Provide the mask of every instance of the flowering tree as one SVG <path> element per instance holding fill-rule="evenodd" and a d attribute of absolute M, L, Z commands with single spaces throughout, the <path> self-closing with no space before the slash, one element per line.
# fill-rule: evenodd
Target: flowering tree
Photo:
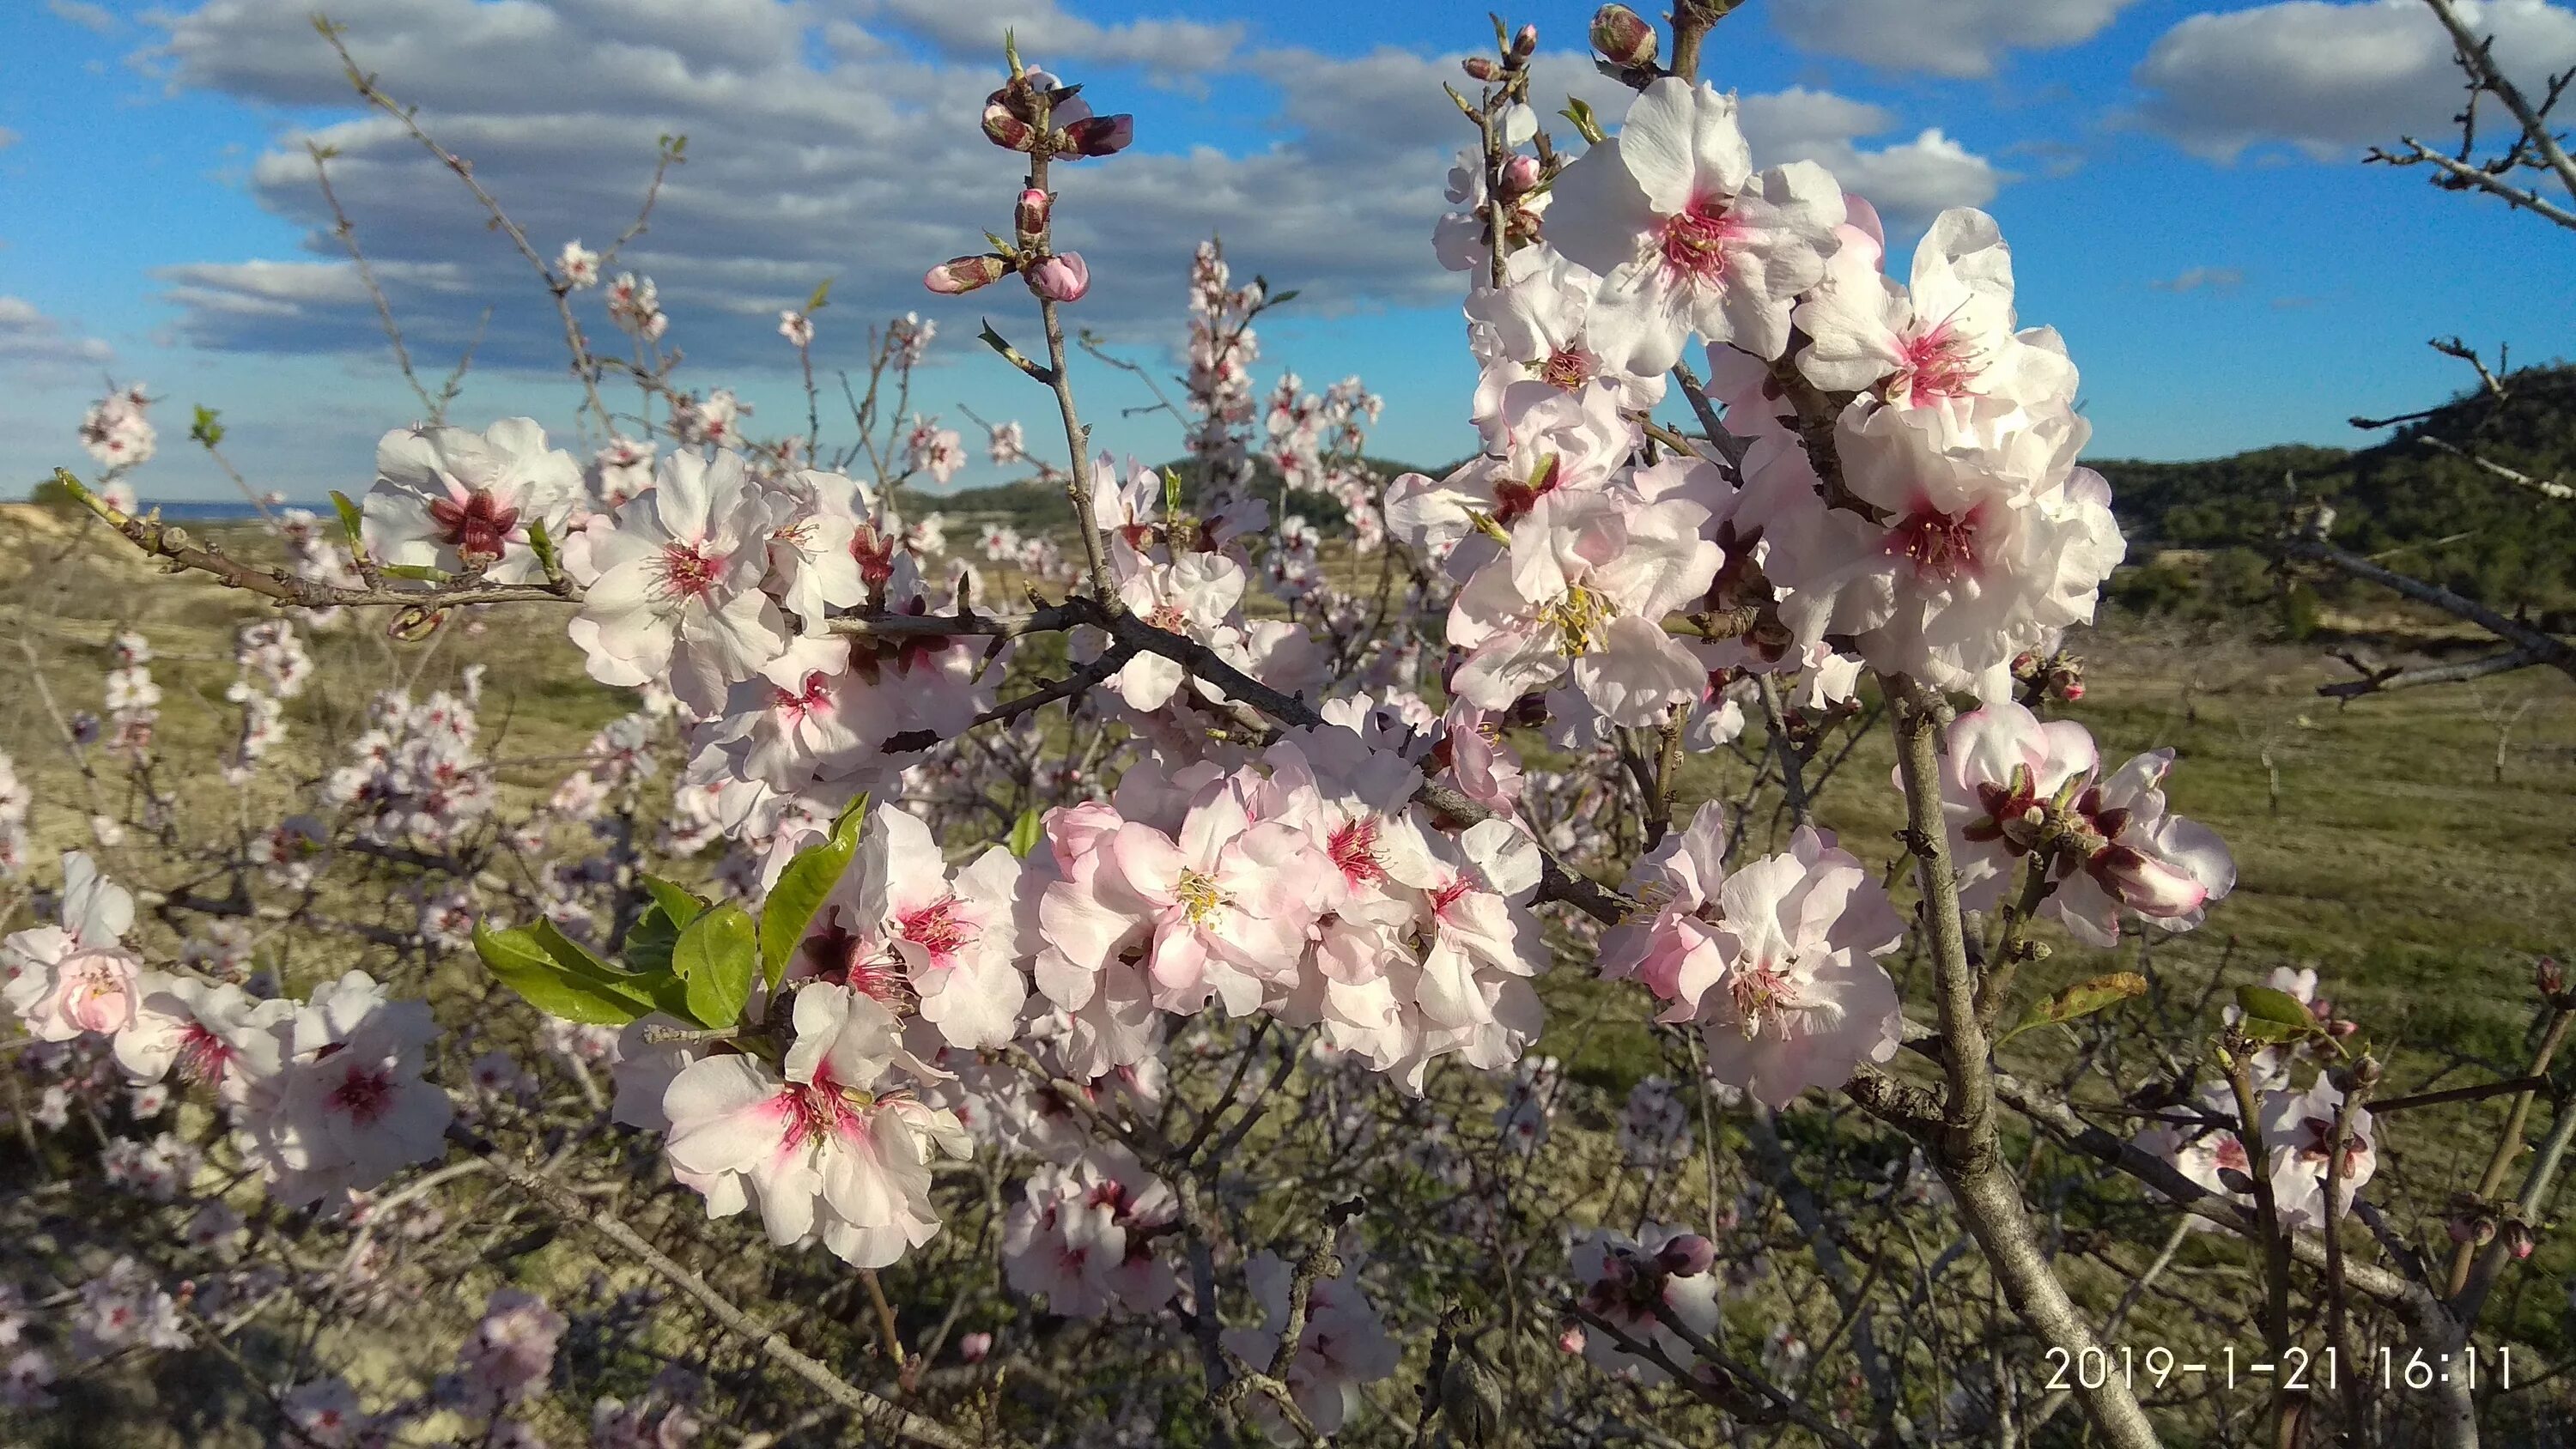
<path fill-rule="evenodd" d="M 357 90 L 448 162 L 545 284 L 584 390 L 579 459 L 530 418 L 396 429 L 339 527 L 280 512 L 281 565 L 190 536 L 106 487 L 152 452 L 144 389 L 111 396 L 81 429 L 108 479 L 59 483 L 135 549 L 286 611 L 240 629 L 215 823 L 165 757 L 148 641 L 119 633 L 97 718 L 56 715 L 88 836 L 6 946 L 32 1269 L 5 1303 L 8 1407 L 29 1420 L 126 1357 L 204 1345 L 287 1443 L 388 1443 L 403 1435 L 678 1444 L 723 1421 L 765 1444 L 834 1425 L 874 1442 L 1710 1442 L 1927 1443 L 2076 1433 L 2127 1447 L 2242 1427 L 2179 1352 L 2259 1352 L 2266 1442 L 2479 1442 L 2470 1359 L 2491 1291 L 2534 1245 L 2576 1117 L 2560 1110 L 2515 1195 L 2504 1189 L 2576 996 L 2546 967 L 2538 1047 L 2518 1075 L 2407 1097 L 2308 972 L 2241 984 L 2223 1016 L 2123 969 L 2024 982 L 2049 954 L 2151 948 L 2222 910 L 2236 873 L 2225 843 L 2173 807 L 2174 752 L 2101 759 L 2064 642 L 2123 553 L 2061 338 L 2016 319 L 2010 252 L 1990 217 L 1946 211 L 1898 266 L 1876 212 L 1814 163 L 1755 169 L 1731 97 L 1696 76 L 1720 4 L 1685 0 L 1665 33 L 1621 5 L 1594 17 L 1591 46 L 1636 97 L 1615 130 L 1575 103 L 1571 155 L 1534 110 L 1535 29 L 1503 29 L 1451 96 L 1471 129 L 1433 245 L 1468 281 L 1479 452 L 1446 476 L 1380 477 L 1362 455 L 1373 396 L 1279 379 L 1258 438 L 1252 319 L 1286 295 L 1236 287 L 1212 243 L 1190 277 L 1183 469 L 1122 462 L 1081 420 L 1066 319 L 1091 283 L 1054 221 L 1134 128 L 1012 50 L 980 126 L 1028 167 L 993 247 L 928 269 L 931 294 L 1025 286 L 1043 345 L 982 340 L 1053 398 L 1062 461 L 1015 422 L 984 425 L 995 461 L 1026 461 L 1066 494 L 1060 534 L 981 533 L 979 570 L 899 490 L 955 474 L 965 443 L 910 401 L 932 322 L 908 316 L 875 333 L 846 444 L 827 454 L 812 349 L 825 289 L 780 318 L 808 385 L 805 433 L 756 443 L 730 390 L 681 391 L 655 285 L 572 241 L 552 258 L 354 61 Z M 504 779 L 479 662 L 422 695 L 426 650 L 491 618 L 555 623 L 619 713 L 542 787 Z M 599 1271 L 494 1287 L 449 1371 L 422 1388 L 360 1391 L 353 1323 L 413 1323 L 405 1285 L 469 1282 L 531 1224 L 582 1229 Z M 2385 1203 L 2383 1120 L 2510 1096 L 2483 1185 L 2449 1206 L 2447 1278 Z M 319 773 L 278 751 L 321 635 L 373 610 L 413 650 Z M 2159 1363 L 2121 1328 L 2199 1226 L 2194 1256 L 2246 1290 L 2197 1307 Z M 1624 1018 L 1667 1067 L 1609 1099 L 1539 1048 Z M 1902 820 L 1891 851 L 1821 824 L 1833 784 Z M 2165 1238 L 2143 1267 L 2069 1237 L 2073 1209 Z M 9 871 L 34 881 L 27 792 L 0 770 Z M 573 302 L 601 279 L 629 358 L 593 352 Z M 53 1206 L 105 1180 L 124 1205 L 84 1221 Z M 1323 495 L 1351 520 L 1346 546 L 1290 508 Z M 1843 769 L 1866 746 L 1893 760 L 1884 788 Z"/>

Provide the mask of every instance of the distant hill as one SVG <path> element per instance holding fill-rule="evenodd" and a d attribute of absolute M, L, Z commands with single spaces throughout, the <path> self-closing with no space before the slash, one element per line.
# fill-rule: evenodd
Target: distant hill
<path fill-rule="evenodd" d="M 2576 367 L 2560 364 L 2511 373 L 2501 405 L 2483 393 L 2459 396 L 2381 443 L 2357 450 L 2281 445 L 2193 463 L 2087 460 L 2109 480 L 2135 563 L 2146 564 L 2160 550 L 2216 550 L 2257 547 L 2280 527 L 2290 474 L 2302 499 L 2322 498 L 2335 509 L 2334 541 L 2351 551 L 2388 558 L 2393 565 L 2499 606 L 2556 609 L 2576 598 L 2576 503 L 2553 501 L 2494 477 L 2423 442 L 2436 437 L 2534 477 L 2576 477 Z"/>
<path fill-rule="evenodd" d="M 1006 484 L 966 489 L 943 494 L 915 488 L 905 490 L 900 505 L 911 512 L 937 511 L 954 518 L 1002 521 L 1023 532 L 1053 532 L 1065 525 L 1066 505 L 1062 486 L 1026 479 Z M 1289 506 L 1327 535 L 1345 531 L 1348 522 L 1341 509 L 1325 495 L 1301 492 L 1293 496 Z M 1265 460 L 1254 459 L 1254 494 L 1276 503 L 1280 482 L 1278 473 Z M 1371 457 L 1363 461 L 1389 480 L 1406 472 L 1427 471 L 1407 462 Z M 1177 469 L 1185 481 L 1184 504 L 1196 505 L 1195 473 L 1192 463 L 1184 458 L 1160 466 Z"/>

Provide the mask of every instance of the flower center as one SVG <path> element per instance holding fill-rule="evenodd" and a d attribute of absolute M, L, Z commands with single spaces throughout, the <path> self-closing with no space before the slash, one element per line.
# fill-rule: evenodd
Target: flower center
<path fill-rule="evenodd" d="M 858 1135 L 865 1129 L 859 1110 L 872 1100 L 867 1093 L 840 1089 L 826 1073 L 819 1072 L 812 1084 L 789 1084 L 782 1093 L 789 1118 L 781 1149 L 793 1150 L 832 1136 Z"/>
<path fill-rule="evenodd" d="M 1592 652 L 1597 646 L 1606 627 L 1614 616 L 1614 609 L 1606 598 L 1580 584 L 1570 586 L 1564 596 L 1542 610 L 1542 618 L 1557 629 L 1561 636 L 1561 650 L 1569 658 Z"/>
<path fill-rule="evenodd" d="M 1147 622 L 1156 628 L 1176 633 L 1185 631 L 1186 617 L 1180 606 L 1166 602 L 1157 605 L 1148 615 Z"/>
<path fill-rule="evenodd" d="M 806 677 L 801 691 L 775 690 L 773 703 L 775 709 L 792 721 L 801 720 L 812 714 L 829 712 L 831 705 L 830 676 L 816 670 Z"/>
<path fill-rule="evenodd" d="M 1969 342 L 1945 322 L 1902 343 L 1902 363 L 1885 383 L 1885 396 L 1894 403 L 1937 401 L 1971 394 L 1980 364 Z"/>
<path fill-rule="evenodd" d="M 518 521 L 518 510 L 500 505 L 486 489 L 472 490 L 462 501 L 451 498 L 433 500 L 428 510 L 444 541 L 468 562 L 499 559 L 504 545 Z"/>
<path fill-rule="evenodd" d="M 1738 229 L 1728 213 L 1726 197 L 1706 197 L 1692 203 L 1689 209 L 1665 222 L 1659 238 L 1659 251 L 1668 274 L 1698 286 L 1721 282 L 1728 268 L 1727 244 L 1735 238 Z"/>
<path fill-rule="evenodd" d="M 226 1074 L 234 1055 L 230 1047 L 200 1023 L 191 1022 L 183 1031 L 174 1066 L 184 1081 L 197 1085 L 212 1086 L 220 1083 Z"/>
<path fill-rule="evenodd" d="M 328 1095 L 333 1108 L 346 1114 L 357 1127 L 370 1127 L 383 1118 L 390 1109 L 394 1092 L 394 1083 L 391 1071 L 381 1067 L 372 1068 L 353 1064 L 346 1068 L 343 1078 Z"/>
<path fill-rule="evenodd" d="M 1945 583 L 1982 570 L 1978 546 L 1987 505 L 1982 502 L 1964 514 L 1952 515 L 1923 505 L 1892 527 L 1885 547 L 1888 555 L 1910 560 L 1919 578 Z"/>
<path fill-rule="evenodd" d="M 1180 873 L 1174 888 L 1175 897 L 1183 906 L 1190 920 L 1195 924 L 1203 926 L 1227 903 L 1225 895 L 1212 878 L 1193 870 L 1184 869 Z"/>
<path fill-rule="evenodd" d="M 706 600 L 711 594 L 717 577 L 725 561 L 721 555 L 710 555 L 703 544 L 675 544 L 664 547 L 659 562 L 660 580 L 665 594 L 683 599 Z"/>
<path fill-rule="evenodd" d="M 1375 816 L 1364 816 L 1346 823 L 1334 831 L 1328 839 L 1328 855 L 1352 884 L 1384 879 L 1386 873 L 1376 857 L 1379 826 Z"/>
<path fill-rule="evenodd" d="M 1597 374 L 1597 363 L 1592 354 L 1570 344 L 1558 348 L 1536 366 L 1539 379 L 1560 390 L 1568 392 L 1578 391 Z"/>
<path fill-rule="evenodd" d="M 958 902 L 953 894 L 947 894 L 930 906 L 899 918 L 899 935 L 929 952 L 942 965 L 959 950 L 975 941 L 980 934 L 976 926 L 958 916 Z"/>

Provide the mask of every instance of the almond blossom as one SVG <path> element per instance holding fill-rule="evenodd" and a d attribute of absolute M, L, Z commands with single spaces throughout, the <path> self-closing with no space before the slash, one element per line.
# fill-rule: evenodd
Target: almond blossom
<path fill-rule="evenodd" d="M 1780 357 L 1789 342 L 1791 300 L 1820 280 L 1845 212 L 1842 190 L 1822 167 L 1806 161 L 1755 173 L 1737 118 L 1737 101 L 1708 83 L 1667 76 L 1640 93 L 1617 134 L 1578 157 L 1556 180 L 1547 236 L 1560 252 L 1603 278 L 1586 319 L 1591 344 L 1609 365 L 1642 376 L 1667 372 L 1692 336 L 1734 345 L 1764 359 Z"/>
<path fill-rule="evenodd" d="M 444 1091 L 422 1079 L 429 1044 L 440 1034 L 426 1003 L 390 1000 L 368 974 L 354 970 L 314 993 L 292 1021 L 284 1066 L 263 1092 L 256 1093 L 237 1122 L 245 1152 L 266 1170 L 272 1194 L 287 1205 L 342 1204 L 352 1192 L 375 1188 L 401 1167 L 440 1156 L 453 1107 Z"/>
<path fill-rule="evenodd" d="M 663 1112 L 670 1125 L 664 1149 L 675 1170 L 706 1197 L 710 1216 L 728 1216 L 756 1200 L 771 1242 L 782 1247 L 817 1241 L 854 1267 L 884 1267 L 937 1233 L 941 1223 L 929 1199 L 931 1161 L 936 1154 L 965 1157 L 970 1143 L 954 1115 L 905 1094 L 898 1069 L 916 1082 L 932 1079 L 935 1072 L 903 1049 L 897 1019 L 870 997 L 842 986 L 815 983 L 795 992 L 795 1040 L 780 1070 L 753 1056 L 709 1055 L 681 1069 L 664 1092 Z"/>
<path fill-rule="evenodd" d="M 1809 1088 L 1839 1086 L 1863 1062 L 1887 1062 L 1899 1045 L 1903 1017 L 1894 984 L 1877 960 L 1900 945 L 1906 925 L 1865 865 L 1811 825 L 1798 828 L 1786 853 L 1763 857 L 1730 872 L 1725 868 L 1727 821 L 1723 807 L 1711 801 L 1697 812 L 1688 830 L 1669 837 L 1632 872 L 1631 886 L 1642 898 L 1660 902 L 1651 922 L 1617 928 L 1602 940 L 1602 975 L 1635 978 L 1671 1004 L 1659 1020 L 1700 1024 L 1712 1077 L 1779 1108 Z"/>
<path fill-rule="evenodd" d="M 1574 1275 L 1585 1287 L 1579 1302 L 1587 1312 L 1615 1325 L 1631 1339 L 1657 1347 L 1670 1362 L 1689 1364 L 1694 1358 L 1686 1340 L 1661 1321 L 1666 1312 L 1703 1337 L 1717 1328 L 1720 1314 L 1713 1244 L 1688 1228 L 1644 1223 L 1637 1238 L 1606 1228 L 1575 1230 L 1568 1254 Z M 1663 1382 L 1668 1375 L 1650 1360 L 1624 1351 L 1607 1333 L 1590 1333 L 1582 1340 L 1583 1357 L 1604 1370 L 1650 1384 Z"/>
<path fill-rule="evenodd" d="M 682 451 L 661 461 L 655 487 L 617 510 L 617 528 L 593 552 L 601 574 L 567 628 L 586 655 L 590 675 L 603 683 L 634 686 L 662 678 L 685 704 L 705 715 L 719 711 L 727 684 L 750 677 L 787 647 L 779 607 L 758 587 L 769 566 L 768 543 L 773 526 L 769 500 L 749 481 L 740 455 L 721 451 L 710 461 Z"/>
<path fill-rule="evenodd" d="M 531 529 L 541 526 L 559 541 L 572 508 L 585 497 L 581 468 L 566 451 L 546 448 L 543 431 L 532 418 L 498 420 L 483 432 L 437 425 L 387 432 L 377 448 L 377 478 L 362 504 L 362 536 L 372 556 L 387 564 L 434 568 L 448 574 L 478 573 L 496 583 L 525 583 L 541 579 L 544 571 L 531 544 Z"/>
<path fill-rule="evenodd" d="M 90 855 L 72 851 L 63 857 L 64 887 L 58 924 L 17 931 L 0 943 L 0 970 L 7 974 L 0 993 L 37 1041 L 68 1041 L 88 1033 L 117 1033 L 133 1023 L 142 983 L 139 960 L 124 946 L 123 938 L 133 925 L 134 909 L 131 894 L 102 875 Z"/>
<path fill-rule="evenodd" d="M 1959 716 L 1950 728 L 1942 797 L 1959 863 L 1962 901 L 1980 910 L 2001 897 L 2017 860 L 2045 848 L 2053 889 L 2040 908 L 2089 945 L 2115 945 L 2124 916 L 2141 917 L 2176 932 L 2197 926 L 2208 903 L 2229 893 L 2236 871 L 2224 842 L 2204 825 L 2167 812 L 2162 783 L 2175 757 L 2170 749 L 2141 754 L 2103 780 L 2090 734 L 2073 721 L 2040 722 L 2025 706 L 2009 701 Z"/>
<path fill-rule="evenodd" d="M 1452 682 L 1459 695 L 1486 709 L 1507 709 L 1523 695 L 1548 687 L 1571 667 L 1578 687 L 1616 725 L 1659 723 L 1665 708 L 1699 698 L 1706 672 L 1662 627 L 1665 614 L 1705 592 L 1723 557 L 1720 548 L 1697 534 L 1708 510 L 1687 500 L 1671 499 L 1647 505 L 1605 493 L 1539 496 L 1525 522 L 1513 532 L 1509 553 L 1483 565 L 1460 593 L 1449 614 L 1449 641 L 1470 652 Z"/>
<path fill-rule="evenodd" d="M 880 807 L 872 811 L 851 864 L 809 926 L 799 952 L 799 967 L 898 1009 L 914 1006 L 949 1045 L 962 1048 L 1003 1047 L 1015 1037 L 1028 988 L 1019 964 L 1020 863 L 1005 846 L 991 846 L 952 876 L 928 827 L 902 810 Z"/>
<path fill-rule="evenodd" d="M 1893 406 L 1924 406 L 1984 395 L 2028 406 L 2073 401 L 2077 375 L 2052 329 L 2016 333 L 2010 252 L 1992 218 L 1971 208 L 1950 208 L 1937 215 L 1915 252 L 1910 288 L 1881 276 L 1874 250 L 1848 244 L 1831 259 L 1823 281 L 1796 307 L 1795 322 L 1810 339 L 1797 358 L 1800 370 L 1822 389 L 1845 392 L 1871 391 Z"/>

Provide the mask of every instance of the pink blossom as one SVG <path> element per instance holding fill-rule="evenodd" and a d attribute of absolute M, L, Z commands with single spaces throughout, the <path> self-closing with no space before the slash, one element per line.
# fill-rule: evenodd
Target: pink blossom
<path fill-rule="evenodd" d="M 1829 262 L 1824 280 L 1798 307 L 1794 319 L 1810 340 L 1798 357 L 1799 368 L 1822 389 L 1846 392 L 1871 390 L 1894 406 L 1925 406 L 1981 395 L 2027 405 L 2072 402 L 2076 373 L 2052 330 L 2015 333 L 2010 253 L 1991 217 L 1970 208 L 1951 208 L 1940 213 L 1916 249 L 1910 289 L 1880 275 L 1873 250 L 1848 244 Z"/>
<path fill-rule="evenodd" d="M 768 544 L 773 525 L 769 499 L 751 486 L 739 455 L 725 451 L 709 461 L 683 451 L 661 461 L 656 487 L 617 510 L 615 531 L 593 551 L 601 572 L 568 630 L 586 655 L 590 675 L 599 682 L 632 686 L 664 678 L 683 702 L 704 715 L 719 711 L 727 684 L 749 678 L 787 647 L 778 606 L 758 588 L 769 566 Z"/>
<path fill-rule="evenodd" d="M 530 529 L 540 523 L 559 540 L 572 507 L 584 497 L 581 469 L 568 452 L 546 448 L 543 431 L 532 418 L 497 421 L 483 433 L 441 425 L 389 432 L 377 446 L 377 479 L 364 500 L 362 536 L 373 557 L 387 564 L 431 567 L 450 573 L 477 571 L 496 582 L 519 583 L 542 579 L 542 569 L 530 544 Z"/>
<path fill-rule="evenodd" d="M 7 974 L 0 991 L 32 1036 L 41 1041 L 67 1041 L 87 1033 L 117 1033 L 132 1023 L 140 989 L 139 962 L 121 942 L 134 921 L 131 895 L 102 875 L 86 852 L 69 852 L 63 857 L 64 889 L 58 926 L 37 927 L 11 934 L 0 946 L 0 970 Z"/>
<path fill-rule="evenodd" d="M 710 1215 L 725 1216 L 756 1199 L 772 1243 L 785 1246 L 818 1240 L 855 1267 L 883 1267 L 936 1234 L 941 1224 L 929 1199 L 931 1154 L 964 1157 L 970 1145 L 954 1115 L 902 1094 L 890 1075 L 897 1067 L 922 1080 L 934 1074 L 902 1048 L 897 1020 L 874 1000 L 844 987 L 816 984 L 795 993 L 796 1040 L 784 1062 L 784 1077 L 758 1058 L 735 1054 L 705 1057 L 680 1071 L 666 1091 L 663 1109 L 671 1125 L 665 1149 L 674 1169 L 707 1198 Z"/>
<path fill-rule="evenodd" d="M 2306 1091 L 2282 1089 L 2263 1094 L 2260 1125 L 2282 1226 L 2323 1231 L 2330 1220 L 2349 1213 L 2354 1195 L 2376 1173 L 2375 1118 L 2366 1108 L 2355 1109 L 2343 1146 L 2344 1162 L 2334 1203 L 2328 1208 L 2326 1190 L 2335 1139 L 2335 1124 L 2345 1096 L 2323 1072 Z"/>
<path fill-rule="evenodd" d="M 1581 1301 L 1587 1311 L 1616 1326 L 1632 1340 L 1657 1346 L 1670 1362 L 1690 1363 L 1693 1356 L 1686 1340 L 1661 1321 L 1665 1311 L 1703 1337 L 1715 1330 L 1720 1314 L 1717 1283 L 1700 1251 L 1709 1245 L 1687 1228 L 1646 1223 L 1637 1238 L 1606 1228 L 1575 1230 L 1568 1252 L 1573 1275 L 1585 1285 Z M 1585 1358 L 1604 1371 L 1653 1385 L 1667 1377 L 1651 1360 L 1627 1354 L 1606 1334 L 1584 1335 L 1580 1347 Z"/>
<path fill-rule="evenodd" d="M 1330 1277 L 1316 1280 L 1309 1294 L 1308 1316 L 1285 1377 L 1294 1400 L 1319 1434 L 1340 1433 L 1368 1401 L 1362 1387 L 1393 1375 L 1402 1355 L 1362 1288 L 1356 1263 Z M 1265 1367 L 1273 1360 L 1286 1327 L 1291 1281 L 1290 1264 L 1266 1249 L 1245 1263 L 1245 1277 L 1265 1315 L 1260 1326 L 1228 1329 L 1222 1334 L 1226 1348 L 1247 1362 Z M 1273 1407 L 1266 1411 L 1252 1405 L 1252 1415 L 1284 1442 L 1295 1442 L 1289 1426 Z"/>
<path fill-rule="evenodd" d="M 1636 978 L 1671 1005 L 1660 1020 L 1700 1024 L 1712 1076 L 1777 1108 L 1808 1088 L 1839 1086 L 1862 1061 L 1885 1062 L 1898 1048 L 1902 1018 L 1894 983 L 1875 959 L 1897 949 L 1906 927 L 1864 864 L 1811 826 L 1797 830 L 1788 852 L 1755 860 L 1729 874 L 1724 865 L 1727 825 L 1723 808 L 1712 801 L 1697 812 L 1688 831 L 1668 838 L 1632 871 L 1631 890 L 1660 904 L 1651 922 L 1618 928 L 1602 940 L 1603 975 Z"/>
<path fill-rule="evenodd" d="M 1025 273 L 1031 289 L 1044 300 L 1061 304 L 1079 301 L 1089 290 L 1090 278 L 1087 264 L 1078 252 L 1067 252 L 1046 258 Z"/>
<path fill-rule="evenodd" d="M 1730 343 L 1765 359 L 1781 356 L 1788 344 L 1791 300 L 1820 279 L 1845 213 L 1841 190 L 1823 168 L 1806 161 L 1754 174 L 1733 98 L 1708 84 L 1669 77 L 1654 82 L 1633 103 L 1618 135 L 1584 153 L 1557 178 L 1548 238 L 1570 259 L 1604 278 L 1586 321 L 1592 344 L 1610 363 L 1641 376 L 1664 373 L 1678 360 L 1689 335 Z"/>
<path fill-rule="evenodd" d="M 913 1004 L 949 1045 L 962 1048 L 999 1048 L 1013 1040 L 1028 987 L 1020 967 L 1019 902 L 1020 862 L 1005 847 L 991 846 L 952 876 L 937 841 L 917 817 L 882 805 L 871 813 L 852 863 L 812 922 L 799 952 L 799 967 L 900 1010 Z"/>

